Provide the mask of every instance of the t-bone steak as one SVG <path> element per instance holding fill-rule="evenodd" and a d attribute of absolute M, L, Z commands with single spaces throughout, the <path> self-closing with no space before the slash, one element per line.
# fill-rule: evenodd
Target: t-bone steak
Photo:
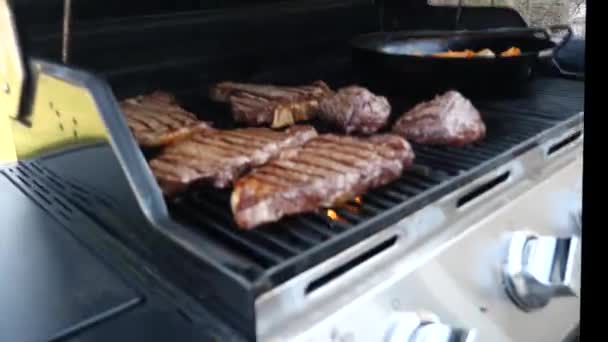
<path fill-rule="evenodd" d="M 309 120 L 317 116 L 320 100 L 334 93 L 324 81 L 316 81 L 309 85 L 295 86 L 284 86 L 265 84 L 239 83 L 226 81 L 214 85 L 210 91 L 210 98 L 215 101 L 229 104 L 235 121 L 252 126 L 269 126 L 273 128 L 278 128 L 293 125 L 299 122 Z"/>

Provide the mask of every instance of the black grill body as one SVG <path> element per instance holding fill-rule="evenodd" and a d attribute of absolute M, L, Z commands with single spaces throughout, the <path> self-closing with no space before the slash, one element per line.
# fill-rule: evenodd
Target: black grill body
<path fill-rule="evenodd" d="M 322 79 L 335 88 L 360 81 L 352 67 L 348 41 L 353 35 L 378 29 L 380 25 L 372 1 L 335 1 L 290 1 L 209 9 L 170 14 L 74 21 L 70 65 L 58 65 L 60 33 L 50 29 L 52 23 L 29 25 L 23 30 L 28 53 L 47 60 L 29 59 L 31 80 L 47 75 L 88 90 L 94 99 L 109 136 L 109 141 L 53 151 L 22 160 L 19 167 L 5 174 L 18 186 L 40 195 L 60 221 L 66 219 L 65 201 L 83 211 L 151 263 L 165 276 L 248 336 L 255 337 L 255 299 L 261 295 L 358 243 L 519 155 L 581 123 L 584 103 L 584 83 L 551 77 L 541 78 L 511 94 L 496 98 L 473 99 L 489 128 L 485 141 L 463 148 L 413 146 L 416 153 L 415 166 L 395 182 L 362 195 L 361 202 L 333 209 L 341 219 L 332 221 L 324 211 L 291 217 L 249 232 L 238 231 L 231 217 L 228 192 L 200 189 L 174 201 L 165 202 L 146 164 L 147 155 L 138 149 L 130 135 L 117 105 L 117 100 L 161 88 L 175 93 L 188 109 L 220 127 L 233 127 L 226 111 L 204 99 L 208 85 L 219 80 L 233 80 L 296 84 Z M 393 118 L 414 104 L 405 94 L 390 99 L 394 109 Z M 39 183 L 29 182 L 24 173 L 39 173 Z M 33 83 L 30 96 L 35 97 L 37 84 Z"/>

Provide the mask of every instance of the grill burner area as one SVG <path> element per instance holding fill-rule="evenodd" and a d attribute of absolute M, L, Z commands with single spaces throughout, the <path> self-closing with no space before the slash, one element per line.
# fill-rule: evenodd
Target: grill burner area
<path fill-rule="evenodd" d="M 567 126 L 578 122 L 577 114 L 582 110 L 584 86 L 581 82 L 547 78 L 537 80 L 519 93 L 503 99 L 473 99 L 473 103 L 480 111 L 487 126 L 487 135 L 483 141 L 462 148 L 412 145 L 416 154 L 415 165 L 404 173 L 402 177 L 386 186 L 369 192 L 342 206 L 287 218 L 275 223 L 262 226 L 250 231 L 239 231 L 230 210 L 230 190 L 220 191 L 213 189 L 198 189 L 168 203 L 172 217 L 182 223 L 218 242 L 242 257 L 246 262 L 227 266 L 255 284 L 277 284 L 283 282 L 379 231 L 463 185 L 475 177 L 487 172 L 518 155 L 540 141 L 545 132 L 557 126 Z M 410 99 L 400 98 L 389 98 L 394 107 L 392 120 L 415 102 Z M 461 200 L 463 205 L 487 189 L 483 189 Z M 497 178 L 496 183 L 507 178 L 509 174 Z M 342 84 L 348 78 L 341 75 Z M 203 109 L 201 113 L 210 112 Z"/>
<path fill-rule="evenodd" d="M 372 283 L 352 284 L 357 276 L 386 283 L 392 280 L 384 277 L 398 265 L 394 257 L 407 255 L 410 246 L 424 244 L 426 238 L 449 226 L 452 231 L 501 204 L 510 186 L 526 187 L 539 170 L 557 164 L 582 133 L 584 83 L 556 78 L 537 78 L 512 93 L 483 98 L 464 93 L 480 111 L 487 129 L 484 140 L 463 148 L 413 145 L 416 163 L 390 184 L 363 194 L 344 205 L 295 216 L 245 232 L 236 226 L 230 204 L 230 191 L 201 187 L 189 191 L 172 200 L 163 198 L 147 162 L 161 152 L 154 147 L 141 153 L 116 102 L 157 90 L 174 93 L 181 107 L 219 129 L 236 127 L 232 116 L 225 106 L 208 100 L 209 86 L 222 81 L 301 86 L 321 79 L 335 90 L 352 84 L 366 87 L 375 94 L 387 96 L 393 110 L 387 128 L 404 112 L 423 100 L 399 88 L 383 91 L 361 81 L 353 68 L 348 41 L 358 34 L 381 30 L 376 3 L 368 0 L 300 0 L 296 1 L 268 0 L 261 3 L 237 0 L 228 9 L 218 3 L 200 10 L 129 17 L 85 18 L 74 16 L 69 37 L 61 32 L 56 16 L 45 16 L 44 20 L 19 21 L 30 68 L 26 104 L 32 104 L 32 125 L 20 127 L 17 150 L 26 151 L 34 141 L 45 147 L 55 140 L 63 142 L 31 161 L 25 161 L 3 174 L 78 236 L 89 233 L 77 222 L 82 216 L 95 222 L 143 262 L 141 270 L 187 294 L 167 293 L 171 300 L 184 301 L 187 314 L 197 326 L 196 313 L 200 305 L 250 340 L 263 339 L 279 331 L 291 336 L 293 327 L 332 322 L 326 314 L 347 301 L 371 289 Z M 84 129 L 66 138 L 59 109 Z M 88 122 L 98 123 L 100 142 L 91 144 L 84 133 Z M 69 63 L 60 63 L 62 41 L 69 41 Z M 403 292 L 406 297 L 418 297 L 426 284 Z M 314 122 L 320 134 L 337 131 Z M 317 340 L 342 337 L 332 331 Z M 21 18 L 37 11 L 21 11 Z M 70 91 L 84 97 L 77 102 Z M 399 269 L 400 277 L 410 272 Z M 40 132 L 49 126 L 48 136 Z M 487 312 L 502 313 L 492 308 Z"/>

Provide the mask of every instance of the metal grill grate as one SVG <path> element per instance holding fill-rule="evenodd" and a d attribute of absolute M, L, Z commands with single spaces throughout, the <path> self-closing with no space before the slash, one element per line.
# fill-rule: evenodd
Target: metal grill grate
<path fill-rule="evenodd" d="M 574 116 L 576 111 L 563 111 L 563 108 L 582 108 L 580 98 L 551 95 L 537 95 L 526 105 L 526 100 L 519 100 L 483 103 L 478 106 L 488 127 L 486 138 L 481 142 L 462 148 L 413 145 L 416 154 L 415 165 L 399 179 L 384 187 L 369 192 L 342 206 L 316 212 L 289 217 L 275 223 L 263 226 L 251 231 L 239 231 L 234 223 L 230 207 L 228 191 L 206 190 L 202 189 L 192 192 L 170 204 L 171 213 L 175 219 L 200 229 L 233 250 L 237 250 L 251 262 L 253 267 L 248 268 L 245 277 L 252 280 L 268 277 L 275 283 L 287 279 L 326 258 L 373 234 L 387 225 L 433 201 L 450 190 L 448 184 L 482 166 L 494 167 L 518 154 L 518 147 L 524 148 L 523 143 Z M 542 103 L 542 97 L 550 97 L 552 105 L 541 111 L 535 109 L 538 103 Z M 555 99 L 561 99 L 556 106 Z"/>

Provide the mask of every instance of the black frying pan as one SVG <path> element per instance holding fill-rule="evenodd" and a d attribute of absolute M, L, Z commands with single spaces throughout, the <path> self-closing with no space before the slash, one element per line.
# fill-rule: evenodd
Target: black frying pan
<path fill-rule="evenodd" d="M 481 94 L 517 88 L 532 78 L 538 68 L 550 64 L 559 67 L 554 59 L 555 53 L 572 37 L 572 29 L 568 26 L 559 25 L 544 29 L 535 28 L 499 29 L 476 31 L 431 31 L 377 32 L 358 36 L 351 41 L 353 61 L 363 77 L 362 82 L 371 88 L 383 91 L 416 94 L 426 96 L 450 89 L 456 89 L 469 94 Z M 467 49 L 477 51 L 490 48 L 498 57 L 449 58 L 430 56 L 433 54 L 450 50 L 461 51 Z M 518 47 L 522 52 L 520 56 L 502 57 L 497 55 L 511 47 Z M 566 34 L 558 44 L 551 40 L 551 33 L 557 30 L 566 30 Z M 570 74 L 563 72 L 568 76 L 577 77 Z"/>

